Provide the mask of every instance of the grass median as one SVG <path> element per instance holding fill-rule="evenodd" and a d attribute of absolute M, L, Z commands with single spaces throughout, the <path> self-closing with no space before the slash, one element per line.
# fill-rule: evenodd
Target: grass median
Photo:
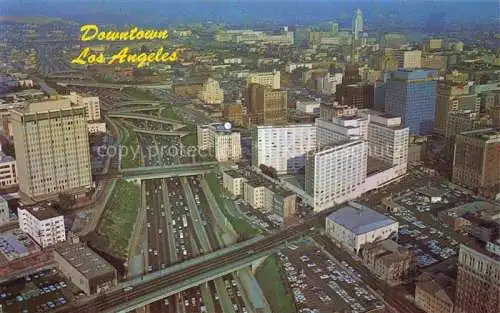
<path fill-rule="evenodd" d="M 219 181 L 214 172 L 211 172 L 206 176 L 207 182 L 218 204 L 220 209 L 224 215 L 229 221 L 233 227 L 235 231 L 239 234 L 240 238 L 244 240 L 254 237 L 262 232 L 258 229 L 253 227 L 248 221 L 243 218 L 237 217 L 238 212 L 229 212 L 226 208 L 225 204 L 232 205 L 231 200 L 225 199 L 221 196 L 221 189 Z"/>
<path fill-rule="evenodd" d="M 136 153 L 136 149 L 140 149 L 139 144 L 138 136 L 135 132 L 127 131 L 126 135 L 127 135 L 125 142 L 123 144 L 126 148 L 126 153 L 122 156 L 121 163 L 121 168 L 123 169 L 130 168 L 134 168 L 142 166 L 141 158 L 140 153 Z"/>
<path fill-rule="evenodd" d="M 278 262 L 276 255 L 274 254 L 267 258 L 261 266 L 257 270 L 255 276 L 271 308 L 272 312 L 280 312 L 295 313 L 296 310 L 293 299 L 291 294 L 287 292 L 287 289 L 283 281 L 282 269 Z"/>
<path fill-rule="evenodd" d="M 128 245 L 134 226 L 141 203 L 141 190 L 140 185 L 120 179 L 116 184 L 111 196 L 106 206 L 106 209 L 97 232 L 105 238 L 109 247 L 119 255 L 125 257 L 127 257 Z"/>

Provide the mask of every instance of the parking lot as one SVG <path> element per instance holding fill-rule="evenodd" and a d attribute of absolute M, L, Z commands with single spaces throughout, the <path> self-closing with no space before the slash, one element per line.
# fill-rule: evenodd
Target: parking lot
<path fill-rule="evenodd" d="M 5 313 L 21 313 L 44 312 L 49 312 L 56 308 L 65 305 L 79 292 L 72 289 L 66 281 L 54 270 L 44 270 L 28 276 L 0 285 L 0 302 Z"/>
<path fill-rule="evenodd" d="M 286 274 L 286 278 L 291 289 L 297 307 L 301 313 L 318 313 L 325 312 L 352 313 L 373 312 L 384 309 L 384 305 L 376 295 L 367 289 L 360 279 L 360 274 L 346 264 L 328 257 L 322 250 L 311 244 L 301 244 L 299 245 L 291 245 L 280 253 L 279 257 Z"/>

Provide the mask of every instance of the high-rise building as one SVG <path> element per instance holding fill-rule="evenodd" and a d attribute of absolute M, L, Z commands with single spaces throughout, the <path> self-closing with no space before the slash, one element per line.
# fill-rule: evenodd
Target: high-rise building
<path fill-rule="evenodd" d="M 29 236 L 43 248 L 65 241 L 66 237 L 64 221 L 64 216 L 60 214 L 47 204 L 41 205 L 23 207 L 18 207 L 19 223 L 20 229 L 27 233 Z"/>
<path fill-rule="evenodd" d="M 436 107 L 436 122 L 435 131 L 443 135 L 446 129 L 447 120 L 452 113 L 458 113 L 465 112 L 478 113 L 480 109 L 480 100 L 476 95 L 471 92 L 470 86 L 466 83 L 457 83 L 449 81 L 441 81 L 437 84 Z"/>
<path fill-rule="evenodd" d="M 207 150 L 213 152 L 216 160 L 220 162 L 231 160 L 239 160 L 242 156 L 240 132 L 234 132 L 223 124 L 221 123 L 213 123 L 215 124 L 201 125 L 197 125 L 197 130 L 198 146 L 200 150 Z"/>
<path fill-rule="evenodd" d="M 323 147 L 327 146 L 348 140 L 368 140 L 368 120 L 366 117 L 352 116 L 340 116 L 332 118 L 330 121 L 326 121 L 319 119 L 315 119 L 316 133 L 316 142 L 319 147 Z"/>
<path fill-rule="evenodd" d="M 355 15 L 353 18 L 352 25 L 352 29 L 353 37 L 355 40 L 359 40 L 362 32 L 363 32 L 364 28 L 363 21 L 363 14 L 361 10 L 359 9 L 358 8 Z"/>
<path fill-rule="evenodd" d="M 87 132 L 87 114 L 84 106 L 78 106 L 72 107 L 68 99 L 61 100 L 30 103 L 23 111 L 15 109 L 11 111 L 17 167 L 20 191 L 31 197 L 36 197 L 63 192 L 80 192 L 90 187 L 92 182 L 90 160 L 89 138 Z"/>
<path fill-rule="evenodd" d="M 406 167 L 408 161 L 409 127 L 403 127 L 401 118 L 392 116 L 371 110 L 361 110 L 357 115 L 366 117 L 368 121 L 368 130 L 369 156 L 383 161 L 393 166 L 402 166 Z"/>
<path fill-rule="evenodd" d="M 500 312 L 500 256 L 493 253 L 482 248 L 471 247 L 461 244 L 460 249 L 458 263 L 458 273 L 455 300 L 455 313 L 495 313 Z"/>
<path fill-rule="evenodd" d="M 253 129 L 252 134 L 252 165 L 257 167 L 263 164 L 276 170 L 278 174 L 291 173 L 295 173 L 305 166 L 306 153 L 316 148 L 316 130 L 314 125 L 310 124 L 295 124 L 297 125 L 275 126 L 258 126 Z"/>
<path fill-rule="evenodd" d="M 386 84 L 385 93 L 385 112 L 393 115 L 403 117 L 404 125 L 410 127 L 410 134 L 423 136 L 432 134 L 434 128 L 435 122 L 436 90 L 437 71 L 433 70 L 400 70 L 392 72 Z"/>
<path fill-rule="evenodd" d="M 202 89 L 199 91 L 198 98 L 202 101 L 207 104 L 220 104 L 223 102 L 224 98 L 224 92 L 222 88 L 220 88 L 219 83 L 218 81 L 211 78 L 208 78 L 206 82 L 203 85 Z"/>
<path fill-rule="evenodd" d="M 243 122 L 243 106 L 240 102 L 235 104 L 225 105 L 223 109 L 223 117 L 225 120 L 230 122 L 237 126 L 242 126 Z"/>
<path fill-rule="evenodd" d="M 254 73 L 250 74 L 247 78 L 247 87 L 251 84 L 256 84 L 260 85 L 276 90 L 280 89 L 280 72 L 278 71 L 274 71 L 272 72 Z"/>
<path fill-rule="evenodd" d="M 421 68 L 422 52 L 421 50 L 410 50 L 398 49 L 393 51 L 393 53 L 397 61 L 398 67 L 398 68 L 407 69 L 416 69 Z"/>
<path fill-rule="evenodd" d="M 489 129 L 483 129 L 470 131 L 459 134 L 455 137 L 455 146 L 452 181 L 457 184 L 473 189 L 489 188 L 500 184 L 500 129 L 487 128 Z"/>
<path fill-rule="evenodd" d="M 358 108 L 360 109 L 369 108 L 373 108 L 374 104 L 374 85 L 367 83 L 355 83 L 357 84 L 346 85 L 342 84 L 337 86 L 336 95 L 336 100 L 345 106 Z"/>
<path fill-rule="evenodd" d="M 79 94 L 75 92 L 70 92 L 69 98 L 72 104 L 78 106 L 84 106 L 85 108 L 87 121 L 98 121 L 101 119 L 100 108 L 100 104 L 99 97 Z"/>
<path fill-rule="evenodd" d="M 253 125 L 270 125 L 285 124 L 287 121 L 287 92 L 285 91 L 271 89 L 264 86 L 251 83 L 248 88 L 248 100 L 250 120 Z"/>
<path fill-rule="evenodd" d="M 362 140 L 346 141 L 331 145 L 323 150 L 309 152 L 306 159 L 305 174 L 305 191 L 312 196 L 315 210 L 321 210 L 343 202 L 352 198 L 351 195 L 359 190 L 364 183 L 367 176 L 368 142 Z"/>

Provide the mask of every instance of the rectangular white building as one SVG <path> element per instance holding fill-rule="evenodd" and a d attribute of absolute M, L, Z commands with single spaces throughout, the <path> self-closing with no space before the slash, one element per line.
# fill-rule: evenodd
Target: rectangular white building
<path fill-rule="evenodd" d="M 216 160 L 220 162 L 231 160 L 238 160 L 242 158 L 241 145 L 241 138 L 239 132 L 234 132 L 229 129 L 225 128 L 224 124 L 220 123 L 215 123 L 207 125 L 197 126 L 198 146 L 200 150 L 207 150 L 213 152 Z"/>
<path fill-rule="evenodd" d="M 69 98 L 72 104 L 79 106 L 84 106 L 85 108 L 87 121 L 99 121 L 101 118 L 99 97 L 95 96 L 85 95 L 79 94 L 75 92 L 70 92 Z"/>
<path fill-rule="evenodd" d="M 353 199 L 359 196 L 366 178 L 367 174 L 368 142 L 361 140 L 348 141 L 348 140 L 343 142 L 337 143 L 318 152 L 310 152 L 307 157 L 305 172 L 305 190 L 313 197 L 314 207 L 314 211 L 319 211 L 345 201 Z"/>
<path fill-rule="evenodd" d="M 291 173 L 295 173 L 305 165 L 306 154 L 316 148 L 316 129 L 314 125 L 310 124 L 298 124 L 294 125 L 274 126 L 258 126 L 253 129 L 252 134 L 252 165 L 257 167 L 263 164 L 276 170 L 278 174 Z"/>
<path fill-rule="evenodd" d="M 340 116 L 338 117 L 334 117 L 329 121 L 325 121 L 317 118 L 315 122 L 317 135 L 317 142 L 318 146 L 323 147 L 347 140 L 368 140 L 368 120 L 366 117 L 350 116 Z"/>
<path fill-rule="evenodd" d="M 390 218 L 367 207 L 354 202 L 349 202 L 348 205 L 330 214 L 326 219 L 325 230 L 329 236 L 340 243 L 346 248 L 352 252 L 359 253 L 361 247 L 365 244 L 387 239 L 393 236 L 397 236 L 399 224 Z"/>
<path fill-rule="evenodd" d="M 247 85 L 254 83 L 277 90 L 280 89 L 280 71 L 276 71 L 271 72 L 253 73 L 249 74 L 247 78 Z"/>
<path fill-rule="evenodd" d="M 17 185 L 16 162 L 14 158 L 10 156 L 6 156 L 4 152 L 0 151 L 0 189 L 5 188 L 11 187 Z"/>
<path fill-rule="evenodd" d="M 100 132 L 105 133 L 106 131 L 106 123 L 102 122 L 96 122 L 92 123 L 91 122 L 87 123 L 88 132 L 91 133 L 98 133 Z"/>
<path fill-rule="evenodd" d="M 239 196 L 243 195 L 244 187 L 243 189 L 244 184 L 247 180 L 247 179 L 234 170 L 230 170 L 228 171 L 224 171 L 222 175 L 223 179 L 223 185 L 225 189 L 226 190 L 230 192 L 233 196 Z"/>
<path fill-rule="evenodd" d="M 311 100 L 297 100 L 296 103 L 296 110 L 299 111 L 311 114 L 318 113 L 319 113 L 320 106 L 320 102 L 319 101 Z"/>
<path fill-rule="evenodd" d="M 409 127 L 403 127 L 401 117 L 397 117 L 371 110 L 360 110 L 357 115 L 366 117 L 369 121 L 368 128 L 369 156 L 382 160 L 393 166 L 400 165 L 407 165 L 408 159 L 409 133 Z"/>
<path fill-rule="evenodd" d="M 399 49 L 393 51 L 395 57 L 398 63 L 398 68 L 409 69 L 416 69 L 421 68 L 422 51 L 420 50 L 409 50 Z"/>
<path fill-rule="evenodd" d="M 66 240 L 66 237 L 64 221 L 64 216 L 55 211 L 52 207 L 44 205 L 45 206 L 38 206 L 22 207 L 18 208 L 19 222 L 20 228 L 25 232 L 43 248 L 47 247 Z"/>

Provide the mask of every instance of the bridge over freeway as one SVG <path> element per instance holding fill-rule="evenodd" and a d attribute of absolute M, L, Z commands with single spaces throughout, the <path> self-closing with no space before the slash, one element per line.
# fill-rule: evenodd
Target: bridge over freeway
<path fill-rule="evenodd" d="M 180 176 L 186 176 L 199 175 L 207 173 L 212 170 L 220 163 L 217 162 L 202 162 L 204 163 L 183 164 L 167 166 L 157 167 L 143 167 L 127 169 L 122 169 L 118 174 L 119 177 L 130 180 L 135 179 L 152 179 L 173 177 Z M 158 148 L 152 149 L 151 154 L 156 153 L 160 154 L 162 151 L 156 151 L 155 149 L 159 150 L 159 146 Z M 169 153 L 169 151 L 164 151 L 164 153 Z"/>
<path fill-rule="evenodd" d="M 330 210 L 321 212 L 312 217 L 304 223 L 290 227 L 273 234 L 262 237 L 211 253 L 166 269 L 145 276 L 120 285 L 101 295 L 83 299 L 79 302 L 74 303 L 55 311 L 59 313 L 92 313 L 96 312 L 109 313 L 125 313 L 184 290 L 249 265 L 257 260 L 278 250 L 289 240 L 305 234 L 317 220 L 323 220 Z"/>
<path fill-rule="evenodd" d="M 185 124 L 184 124 L 179 121 L 171 119 L 152 116 L 152 115 L 133 113 L 112 113 L 107 115 L 110 118 L 135 119 L 133 120 L 147 121 L 172 125 L 175 127 L 185 126 Z"/>
<path fill-rule="evenodd" d="M 74 86 L 91 87 L 98 88 L 119 89 L 135 87 L 133 88 L 155 89 L 163 89 L 171 87 L 171 84 L 155 84 L 145 85 L 123 84 L 100 83 L 91 83 L 72 81 L 60 81 L 56 84 L 63 86 L 67 86 L 69 85 Z"/>
<path fill-rule="evenodd" d="M 191 132 L 187 131 L 172 131 L 152 130 L 148 130 L 135 127 L 130 130 L 137 133 L 149 134 L 153 135 L 166 136 L 178 136 L 183 137 L 189 134 Z"/>

